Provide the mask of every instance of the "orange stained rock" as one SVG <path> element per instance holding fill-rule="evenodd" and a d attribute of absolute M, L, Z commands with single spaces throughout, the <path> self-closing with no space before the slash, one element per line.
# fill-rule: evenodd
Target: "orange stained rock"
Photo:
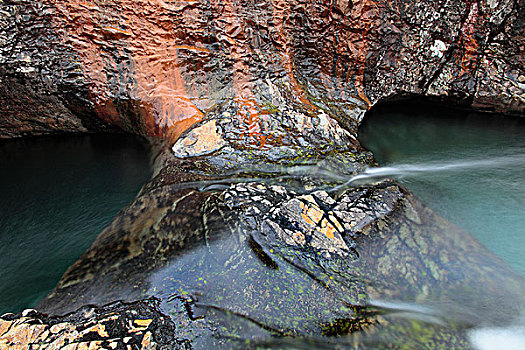
<path fill-rule="evenodd" d="M 73 48 L 80 59 L 83 72 L 89 85 L 90 95 L 97 113 L 105 120 L 111 123 L 126 127 L 124 118 L 115 102 L 123 99 L 132 101 L 131 112 L 135 109 L 147 134 L 161 137 L 173 141 L 192 125 L 203 118 L 202 109 L 209 106 L 209 101 L 195 93 L 190 94 L 188 87 L 196 83 L 184 77 L 179 60 L 179 51 L 201 55 L 209 54 L 210 50 L 202 43 L 188 38 L 177 36 L 177 31 L 169 15 L 170 8 L 177 6 L 182 1 L 136 0 L 117 0 L 113 1 L 97 0 L 85 1 L 43 0 L 53 5 L 57 12 L 54 18 L 56 27 L 63 31 L 63 40 Z M 195 21 L 195 13 L 184 11 L 182 21 L 188 23 Z"/>
<path fill-rule="evenodd" d="M 336 228 L 328 221 L 328 220 L 324 219 L 321 221 L 320 230 L 327 238 L 332 239 L 335 237 Z"/>
<path fill-rule="evenodd" d="M 148 331 L 144 336 L 141 343 L 141 349 L 144 350 L 148 350 L 153 348 L 152 339 L 152 333 Z"/>
<path fill-rule="evenodd" d="M 196 156 L 208 154 L 218 150 L 226 144 L 219 133 L 217 131 L 217 127 L 216 120 L 211 120 L 200 126 L 191 130 L 189 134 L 175 143 L 172 149 L 175 155 L 179 157 Z"/>
<path fill-rule="evenodd" d="M 20 348 L 27 347 L 29 343 L 34 343 L 38 341 L 40 337 L 44 332 L 46 327 L 43 325 L 33 325 L 26 323 L 24 323 L 20 320 L 10 323 L 8 329 L 3 332 L 0 336 L 0 344 L 3 349 L 15 348 L 20 346 Z M 0 320 L 0 323 L 9 322 L 9 321 Z"/>
<path fill-rule="evenodd" d="M 301 216 L 304 221 L 309 225 L 314 228 L 321 220 L 323 216 L 323 212 L 317 207 L 313 205 L 305 204 L 304 202 L 300 202 L 299 204 L 301 211 Z"/>
<path fill-rule="evenodd" d="M 368 53 L 367 40 L 372 29 L 379 17 L 379 10 L 375 2 L 376 1 L 363 0 L 354 4 L 353 11 L 357 12 L 358 16 L 356 17 L 361 19 L 360 24 L 362 26 L 360 36 L 360 40 L 357 41 L 356 52 L 355 54 L 358 71 L 355 78 L 355 84 L 358 95 L 370 108 L 372 104 L 364 92 L 364 78 L 366 62 Z"/>
<path fill-rule="evenodd" d="M 306 241 L 305 237 L 303 233 L 299 231 L 297 231 L 293 233 L 292 237 L 294 242 L 298 244 L 299 245 L 304 245 Z"/>
<path fill-rule="evenodd" d="M 260 149 L 266 146 L 268 142 L 273 141 L 273 135 L 265 133 L 263 126 L 263 116 L 267 114 L 257 102 L 254 96 L 251 98 L 235 98 L 234 100 L 239 107 L 237 114 L 240 125 L 241 140 L 245 141 L 248 144 L 257 145 Z"/>
<path fill-rule="evenodd" d="M 212 7 L 217 11 L 221 13 L 221 21 L 217 23 L 224 39 L 224 45 L 228 45 L 227 52 L 233 60 L 233 69 L 232 73 L 233 79 L 234 100 L 238 107 L 237 117 L 241 127 L 241 138 L 249 144 L 255 144 L 263 148 L 272 137 L 264 133 L 261 117 L 264 113 L 258 104 L 256 97 L 253 92 L 255 87 L 254 78 L 250 71 L 250 66 L 246 63 L 251 61 L 250 54 L 252 53 L 250 47 L 249 39 L 245 36 L 243 28 L 246 26 L 243 22 L 242 14 L 243 8 L 234 0 L 211 0 Z"/>
<path fill-rule="evenodd" d="M 202 52 L 211 53 L 211 50 L 207 49 L 208 48 L 194 46 L 186 45 L 176 45 L 172 47 L 175 49 L 184 49 L 192 51 Z"/>
<path fill-rule="evenodd" d="M 93 326 L 86 329 L 81 333 L 84 334 L 85 334 L 93 332 L 97 333 L 99 336 L 107 338 L 109 336 L 106 330 L 104 325 L 100 324 L 97 324 Z"/>
<path fill-rule="evenodd" d="M 102 320 L 95 324 L 89 321 L 82 325 L 76 325 L 71 323 L 65 322 L 52 326 L 45 323 L 36 324 L 36 320 L 29 318 L 21 318 L 14 321 L 7 321 L 0 319 L 0 349 L 12 350 L 27 349 L 44 349 L 95 350 L 107 348 L 107 342 L 110 342 L 110 348 L 115 348 L 120 342 L 121 346 L 124 339 L 118 338 L 114 338 L 110 339 L 105 327 L 101 322 L 113 320 L 118 322 L 118 315 L 116 318 L 112 317 Z M 151 332 L 146 332 L 141 341 L 141 349 L 145 350 L 155 348 L 155 344 Z M 134 323 L 137 327 L 131 326 L 130 332 L 135 332 L 146 330 L 153 320 L 146 319 L 144 320 L 135 320 Z M 98 340 L 85 340 L 84 338 L 92 338 L 94 332 L 102 339 Z M 84 329 L 85 325 L 93 325 Z"/>
<path fill-rule="evenodd" d="M 147 55 L 135 57 L 136 71 L 136 89 L 133 91 L 140 101 L 147 101 L 151 107 L 145 111 L 148 116 L 148 129 L 151 134 L 176 139 L 189 127 L 202 119 L 203 114 L 187 95 L 184 81 L 177 64 L 177 48 L 170 48 L 167 42 L 165 47 L 161 48 L 158 55 Z"/>
<path fill-rule="evenodd" d="M 474 36 L 478 27 L 477 27 L 479 16 L 478 5 L 475 1 L 471 6 L 468 17 L 465 23 L 462 28 L 462 36 L 461 41 L 464 51 L 460 59 L 460 69 L 461 67 L 460 75 L 469 74 L 476 68 L 478 56 L 477 52 L 479 47 L 478 43 Z"/>
<path fill-rule="evenodd" d="M 380 19 L 378 6 L 375 1 L 365 0 L 345 1 L 330 2 L 330 6 L 324 14 L 318 16 L 328 16 L 325 20 L 324 37 L 330 38 L 332 42 L 328 41 L 322 49 L 331 53 L 322 53 L 325 58 L 320 69 L 323 74 L 321 78 L 326 89 L 328 99 L 348 102 L 349 108 L 353 108 L 355 99 L 359 99 L 368 109 L 373 104 L 365 93 L 364 78 L 369 46 L 375 45 L 369 42 L 369 37 L 375 37 L 371 33 Z M 347 85 L 352 86 L 354 91 L 351 96 L 347 96 Z M 338 18 L 334 18 L 334 13 L 344 13 Z M 333 12 L 334 7 L 339 9 Z M 352 29 L 348 30 L 349 25 Z"/>
<path fill-rule="evenodd" d="M 13 322 L 14 321 L 10 321 L 0 320 L 0 337 L 10 328 Z"/>
<path fill-rule="evenodd" d="M 152 323 L 152 319 L 137 319 L 133 322 L 135 326 L 142 327 L 145 329 Z"/>

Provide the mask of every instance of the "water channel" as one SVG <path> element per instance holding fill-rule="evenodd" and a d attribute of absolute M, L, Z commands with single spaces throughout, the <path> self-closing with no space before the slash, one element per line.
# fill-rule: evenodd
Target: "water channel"
<path fill-rule="evenodd" d="M 424 203 L 452 222 L 470 232 L 488 248 L 503 258 L 525 277 L 525 120 L 493 115 L 423 105 L 399 104 L 380 108 L 368 115 L 360 130 L 360 142 L 372 152 L 381 167 L 368 170 L 372 177 L 393 177 L 422 199 Z"/>

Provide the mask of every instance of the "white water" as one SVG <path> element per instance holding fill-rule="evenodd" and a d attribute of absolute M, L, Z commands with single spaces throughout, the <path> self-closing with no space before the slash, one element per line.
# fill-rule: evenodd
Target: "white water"
<path fill-rule="evenodd" d="M 474 328 L 468 332 L 468 337 L 472 347 L 476 350 L 525 350 L 525 318 L 517 318 L 514 323 L 506 327 L 486 327 Z M 445 325 L 450 311 L 445 308 L 434 307 L 412 303 L 393 301 L 375 300 L 371 300 L 370 305 L 378 307 L 384 310 L 389 310 L 394 312 L 399 316 L 405 314 L 407 318 L 420 320 L 430 324 Z"/>
<path fill-rule="evenodd" d="M 473 347 L 478 350 L 525 350 L 525 326 L 510 326 L 512 327 L 500 328 L 482 328 L 476 329 L 470 332 L 469 337 Z"/>
<path fill-rule="evenodd" d="M 463 171 L 479 169 L 498 169 L 521 165 L 525 165 L 525 154 L 507 156 L 495 157 L 484 159 L 466 159 L 444 162 L 435 162 L 407 164 L 402 164 L 380 167 L 373 167 L 367 168 L 364 172 L 354 176 L 344 183 L 333 188 L 332 191 L 336 191 L 355 184 L 360 184 L 379 181 L 387 178 L 398 179 L 409 177 L 416 178 L 422 175 L 443 172 Z"/>

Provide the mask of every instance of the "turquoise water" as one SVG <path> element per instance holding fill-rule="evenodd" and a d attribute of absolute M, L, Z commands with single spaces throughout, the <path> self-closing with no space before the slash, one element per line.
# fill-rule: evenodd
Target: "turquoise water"
<path fill-rule="evenodd" d="M 521 119 L 446 109 L 434 106 L 419 107 L 415 105 L 400 104 L 381 107 L 368 115 L 360 129 L 360 140 L 364 147 L 371 150 L 379 163 L 380 169 L 369 169 L 368 176 L 386 176 L 395 178 L 422 199 L 424 203 L 452 222 L 468 231 L 477 238 L 488 248 L 503 258 L 525 277 L 525 120 Z"/>
<path fill-rule="evenodd" d="M 34 305 L 54 287 L 68 267 L 86 250 L 94 239 L 116 214 L 132 200 L 150 176 L 149 152 L 142 141 L 132 136 L 116 134 L 104 135 L 44 137 L 0 142 L 0 275 L 0 313 L 15 312 Z"/>
<path fill-rule="evenodd" d="M 63 273 L 89 245 L 106 224 L 132 199 L 149 176 L 148 151 L 133 138 L 119 135 L 35 139 L 0 143 L 1 192 L 0 203 L 0 257 L 3 268 L 0 272 L 0 313 L 30 307 L 53 288 Z M 525 262 L 521 254 L 525 245 L 524 218 L 525 121 L 432 108 L 403 107 L 402 112 L 392 107 L 384 108 L 368 115 L 360 131 L 362 143 L 374 153 L 380 164 L 366 171 L 360 179 L 395 177 L 442 215 L 472 233 L 489 248 L 507 260 L 516 270 L 525 275 Z M 233 340 L 261 340 L 261 348 L 317 349 L 349 347 L 353 339 L 331 329 L 331 321 L 351 319 L 354 312 L 340 296 L 325 288 L 315 274 L 308 274 L 275 255 L 272 266 L 261 258 L 261 248 L 237 231 L 232 236 L 227 229 L 224 237 L 187 251 L 149 277 L 150 292 L 161 298 L 164 310 L 176 318 L 179 312 L 185 321 L 188 306 L 197 318 L 204 316 L 222 326 L 222 336 L 231 336 Z M 416 335 L 428 333 L 424 326 L 433 327 L 442 321 L 447 326 L 448 319 L 433 309 L 417 304 L 396 304 L 396 300 L 374 301 L 374 306 L 402 315 L 401 320 L 422 320 L 417 326 Z M 522 322 L 507 328 L 485 327 L 474 328 L 469 335 L 476 349 L 498 349 L 504 339 L 523 345 L 525 328 Z M 293 167 L 283 175 L 317 175 L 319 169 L 312 165 Z M 297 330 L 297 334 L 307 334 L 305 339 L 289 336 L 271 337 L 272 328 Z M 205 340 L 216 339 L 204 331 L 202 338 L 197 336 L 196 348 L 210 348 Z M 347 177 L 325 169 L 324 175 L 338 183 L 346 182 Z M 370 339 L 371 349 L 383 339 Z M 224 228 L 219 220 L 218 237 Z M 434 317 L 438 320 L 426 323 L 425 319 Z M 197 302 L 194 306 L 188 301 L 195 297 Z M 326 329 L 334 332 L 325 335 Z"/>

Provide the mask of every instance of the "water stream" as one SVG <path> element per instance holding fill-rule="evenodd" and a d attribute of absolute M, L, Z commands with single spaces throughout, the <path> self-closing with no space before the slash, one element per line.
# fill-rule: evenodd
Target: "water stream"
<path fill-rule="evenodd" d="M 395 178 L 422 199 L 424 203 L 452 222 L 470 232 L 491 250 L 502 257 L 525 277 L 525 121 L 499 116 L 437 108 L 410 106 L 391 107 L 380 109 L 370 114 L 360 129 L 360 139 L 363 145 L 374 153 L 380 167 L 368 169 L 365 173 L 349 180 L 354 183 L 387 177 Z"/>
<path fill-rule="evenodd" d="M 508 262 L 516 271 L 525 277 L 525 121 L 501 116 L 453 110 L 445 108 L 401 104 L 379 108 L 369 115 L 360 129 L 360 142 L 374 154 L 380 166 L 367 169 L 364 173 L 349 179 L 346 185 L 378 180 L 387 177 L 396 179 L 422 199 L 424 203 L 452 222 L 468 231 L 488 248 Z M 477 349 L 525 349 L 525 320 L 518 318 L 511 327 L 485 327 L 473 330 L 470 334 L 471 344 Z"/>

